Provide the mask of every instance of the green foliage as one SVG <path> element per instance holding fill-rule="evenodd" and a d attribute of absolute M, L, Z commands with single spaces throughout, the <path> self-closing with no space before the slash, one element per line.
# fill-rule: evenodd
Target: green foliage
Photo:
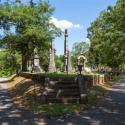
<path fill-rule="evenodd" d="M 81 41 L 83 42 L 77 42 L 73 44 L 72 51 L 71 50 L 72 58 L 72 63 L 74 67 L 77 66 L 77 57 L 82 53 L 85 55 L 87 55 L 87 53 L 89 49 L 89 44 L 85 42 Z"/>
<path fill-rule="evenodd" d="M 61 71 L 63 68 L 63 55 L 58 56 L 57 54 L 55 58 L 55 63 L 57 70 Z"/>
<path fill-rule="evenodd" d="M 115 6 L 109 6 L 107 9 L 107 10 L 101 12 L 100 16 L 93 22 L 92 22 L 90 27 L 88 29 L 88 38 L 90 39 L 91 43 L 89 54 L 89 61 L 95 65 L 97 66 L 101 65 L 106 66 L 112 67 L 110 68 L 118 67 L 124 64 L 125 60 L 125 37 L 124 33 L 125 21 L 125 15 L 123 14 L 125 9 L 125 1 L 123 0 L 118 0 L 118 1 Z"/>
<path fill-rule="evenodd" d="M 79 111 L 85 109 L 89 108 L 88 107 L 88 105 L 80 104 L 66 104 L 68 105 L 60 104 L 52 104 L 50 105 L 42 105 L 36 106 L 35 110 L 37 111 L 35 112 L 38 112 L 42 114 L 46 115 L 50 117 L 51 116 L 58 116 L 63 114 L 61 113 L 70 113 L 75 111 Z"/>
<path fill-rule="evenodd" d="M 20 59 L 20 55 L 17 53 L 14 54 L 9 51 L 10 52 L 6 51 L 0 51 L 0 74 L 1 78 L 3 76 L 9 76 L 16 72 L 16 70 L 20 68 L 20 61 L 21 63 Z"/>
<path fill-rule="evenodd" d="M 17 51 L 21 53 L 22 59 L 22 70 L 25 71 L 27 70 L 27 65 L 28 59 L 30 59 L 33 53 L 34 48 L 37 48 L 43 50 L 48 49 L 50 45 L 51 40 L 57 36 L 60 35 L 59 29 L 55 27 L 51 22 L 50 24 L 51 17 L 54 10 L 55 9 L 48 4 L 50 3 L 44 2 L 39 2 L 39 3 L 34 5 L 33 2 L 29 1 L 31 2 L 30 6 L 29 4 L 25 4 L 18 2 L 18 5 L 16 1 L 12 4 L 8 2 L 7 4 L 0 4 L 0 28 L 3 29 L 4 29 L 4 35 L 1 39 L 0 41 L 0 45 L 12 51 Z"/>
<path fill-rule="evenodd" d="M 53 78 L 58 78 L 67 79 L 70 78 L 68 79 L 72 78 L 76 78 L 77 76 L 77 74 L 72 74 L 58 73 L 47 73 L 48 77 Z M 45 73 L 40 73 L 43 75 L 45 75 Z"/>

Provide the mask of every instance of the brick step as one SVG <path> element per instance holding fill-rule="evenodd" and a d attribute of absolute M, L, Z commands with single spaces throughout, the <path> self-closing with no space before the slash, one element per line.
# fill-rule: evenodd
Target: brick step
<path fill-rule="evenodd" d="M 61 83 L 54 85 L 49 85 L 50 88 L 78 88 L 79 87 L 78 84 L 59 84 Z"/>
<path fill-rule="evenodd" d="M 70 104 L 70 103 L 73 104 L 74 103 L 75 104 L 79 104 L 80 100 L 80 98 L 48 98 L 48 103 L 57 103 Z"/>
<path fill-rule="evenodd" d="M 69 90 L 73 91 L 71 90 L 75 90 L 79 91 L 79 87 L 77 86 L 78 87 L 68 86 L 59 86 L 61 87 L 57 87 L 57 89 L 67 90 L 71 91 Z"/>
<path fill-rule="evenodd" d="M 79 87 L 66 87 L 60 86 L 62 87 L 55 87 L 57 88 L 49 87 L 49 89 L 57 91 L 59 90 L 63 90 L 64 92 L 64 90 L 69 91 L 79 91 Z"/>
<path fill-rule="evenodd" d="M 52 92 L 48 93 L 48 97 L 51 98 L 56 98 L 57 96 L 57 95 L 60 97 L 79 97 L 80 96 L 79 92 L 75 91 L 77 92 L 65 92 L 65 91 L 59 94 L 59 95 L 56 93 L 58 92 Z"/>
<path fill-rule="evenodd" d="M 72 89 L 67 88 L 66 89 L 62 89 L 62 92 L 66 93 L 69 92 L 70 93 L 79 92 L 79 89 L 75 88 L 70 88 Z M 61 90 L 61 89 L 60 88 L 60 90 Z"/>
<path fill-rule="evenodd" d="M 79 97 L 80 93 L 79 95 L 79 92 L 63 92 L 63 93 L 59 95 L 62 97 Z"/>
<path fill-rule="evenodd" d="M 56 89 L 52 88 L 54 89 L 50 88 L 46 88 L 46 91 L 47 89 L 48 93 L 53 92 L 59 92 L 57 91 L 66 92 L 79 92 L 79 88 L 77 87 L 78 88 L 74 87 L 70 88 L 65 88 L 61 87 L 63 88 L 54 88 Z"/>
<path fill-rule="evenodd" d="M 50 85 L 63 84 L 76 84 L 76 82 L 72 81 L 50 81 L 49 83 Z"/>

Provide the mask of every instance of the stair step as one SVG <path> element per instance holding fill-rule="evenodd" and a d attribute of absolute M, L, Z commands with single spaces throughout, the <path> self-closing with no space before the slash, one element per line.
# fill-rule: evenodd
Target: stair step
<path fill-rule="evenodd" d="M 61 97 L 79 97 L 80 95 L 80 94 L 76 92 L 77 93 L 64 93 L 59 96 Z"/>
<path fill-rule="evenodd" d="M 71 103 L 74 104 L 72 103 L 79 104 L 80 100 L 80 98 L 48 98 L 48 103 L 58 103 L 69 104 Z"/>
<path fill-rule="evenodd" d="M 65 88 L 61 87 L 63 88 L 58 88 L 54 89 L 50 88 L 46 88 L 46 89 L 48 92 L 49 93 L 53 92 L 58 93 L 58 91 L 65 92 L 79 92 L 79 88 Z"/>
<path fill-rule="evenodd" d="M 76 82 L 72 81 L 50 81 L 49 84 L 51 85 L 64 84 L 78 84 Z"/>
<path fill-rule="evenodd" d="M 80 96 L 79 92 L 63 92 L 59 94 L 59 97 L 79 97 Z M 51 98 L 56 98 L 58 94 L 55 92 L 50 92 L 52 93 L 48 93 L 48 97 Z"/>
<path fill-rule="evenodd" d="M 71 88 L 76 88 L 77 87 L 78 88 L 79 87 L 78 84 L 69 84 L 61 85 L 63 84 L 59 84 L 55 87 L 64 87 L 65 89 L 65 87 L 69 88 L 73 87 Z"/>
<path fill-rule="evenodd" d="M 65 92 L 63 93 L 67 92 L 71 93 L 74 92 L 78 92 L 79 94 L 79 89 L 77 88 L 70 88 L 72 89 L 66 88 L 68 89 L 59 89 L 63 91 L 61 92 Z"/>

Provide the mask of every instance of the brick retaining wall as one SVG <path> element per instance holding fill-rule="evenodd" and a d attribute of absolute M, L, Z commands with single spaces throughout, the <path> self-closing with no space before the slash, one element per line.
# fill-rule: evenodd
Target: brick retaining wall
<path fill-rule="evenodd" d="M 44 92 L 40 94 L 42 95 L 46 94 L 47 99 L 43 99 L 46 100 L 48 100 L 49 103 L 49 98 L 52 102 L 52 100 L 56 101 L 56 99 L 58 99 L 57 103 L 61 98 L 70 98 L 70 99 L 69 103 L 74 97 L 76 99 L 76 103 L 79 99 L 76 98 L 80 98 L 80 95 L 86 92 L 87 88 L 89 88 L 98 84 L 102 84 L 109 81 L 110 79 L 111 78 L 107 75 L 91 75 L 81 76 L 81 80 L 78 79 L 79 76 L 75 78 L 50 78 L 46 75 L 42 74 L 38 74 L 24 73 L 20 73 L 19 75 L 26 78 L 32 79 L 34 82 L 34 86 L 35 84 L 39 84 L 44 88 Z M 82 91 L 81 89 L 82 87 Z M 73 101 L 75 101 L 74 99 Z M 45 103 L 47 103 L 46 101 Z M 61 103 L 61 100 L 60 101 Z"/>

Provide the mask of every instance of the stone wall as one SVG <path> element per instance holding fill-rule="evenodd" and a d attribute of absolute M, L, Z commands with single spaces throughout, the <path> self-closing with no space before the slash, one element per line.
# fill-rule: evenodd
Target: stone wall
<path fill-rule="evenodd" d="M 62 99 L 64 100 L 64 98 L 67 98 L 67 102 L 66 99 L 65 100 L 65 102 L 78 103 L 78 99 L 80 102 L 80 99 L 84 96 L 82 95 L 86 95 L 86 90 L 93 86 L 100 84 L 102 84 L 109 81 L 110 79 L 111 78 L 107 75 L 93 75 L 79 76 L 72 78 L 56 78 L 58 77 L 51 78 L 50 76 L 50 79 L 47 75 L 41 74 L 39 74 L 23 73 L 18 74 L 23 77 L 32 79 L 34 82 L 34 86 L 35 84 L 39 84 L 44 88 L 44 92 L 42 91 L 40 95 L 42 96 L 41 99 L 42 99 L 41 102 L 44 103 L 54 103 L 58 102 L 62 103 L 63 102 Z"/>

